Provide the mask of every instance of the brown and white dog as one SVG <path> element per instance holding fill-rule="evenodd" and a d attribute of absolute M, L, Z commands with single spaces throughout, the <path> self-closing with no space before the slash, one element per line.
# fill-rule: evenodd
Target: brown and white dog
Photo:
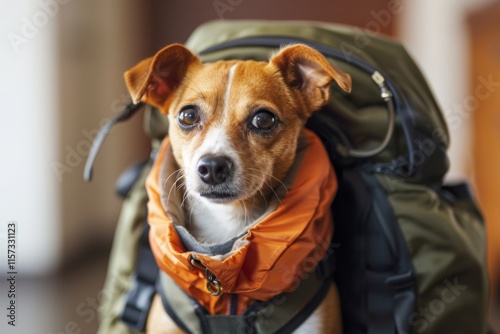
<path fill-rule="evenodd" d="M 247 61 L 222 61 L 204 64 L 184 46 L 176 44 L 165 47 L 153 57 L 142 61 L 125 74 L 126 82 L 134 102 L 142 101 L 156 106 L 170 118 L 169 136 L 174 158 L 182 173 L 186 195 L 185 209 L 190 211 L 189 233 L 199 241 L 209 244 L 224 242 L 244 233 L 249 226 L 264 213 L 271 198 L 275 196 L 274 191 L 283 181 L 295 159 L 299 136 L 309 116 L 329 101 L 330 82 L 335 81 L 345 91 L 351 91 L 351 80 L 349 76 L 333 66 L 318 52 L 304 45 L 292 45 L 283 48 L 267 62 Z M 341 333 L 340 314 L 336 289 L 330 288 L 328 295 L 314 313 L 297 329 L 294 333 Z M 156 296 L 149 316 L 147 329 L 149 333 L 174 333 L 181 332 L 163 309 L 160 299 Z"/>

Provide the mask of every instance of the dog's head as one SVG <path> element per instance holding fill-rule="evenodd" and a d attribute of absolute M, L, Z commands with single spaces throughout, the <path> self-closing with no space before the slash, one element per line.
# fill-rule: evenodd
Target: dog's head
<path fill-rule="evenodd" d="M 175 159 L 184 172 L 187 194 L 216 203 L 230 203 L 241 201 L 254 200 L 258 197 L 266 197 L 285 176 L 294 161 L 299 133 L 310 115 L 329 101 L 329 84 L 334 80 L 344 91 L 351 91 L 351 80 L 349 76 L 331 65 L 320 53 L 304 45 L 294 45 L 283 48 L 267 62 L 245 61 L 223 61 L 202 64 L 198 58 L 182 45 L 174 44 L 164 48 L 153 57 L 144 60 L 125 73 L 126 82 L 134 102 L 142 101 L 156 106 L 169 116 L 170 125 L 169 134 Z"/>

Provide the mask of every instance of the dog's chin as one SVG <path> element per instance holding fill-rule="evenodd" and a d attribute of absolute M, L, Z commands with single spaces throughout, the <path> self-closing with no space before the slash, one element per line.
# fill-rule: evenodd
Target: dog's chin
<path fill-rule="evenodd" d="M 205 190 L 207 191 L 202 191 L 198 193 L 199 196 L 210 202 L 218 204 L 230 204 L 238 201 L 241 200 L 241 194 L 237 192 L 230 191 L 224 190 Z"/>
<path fill-rule="evenodd" d="M 259 187 L 246 187 L 238 184 L 230 183 L 222 184 L 213 186 L 200 183 L 193 185 L 186 181 L 187 187 L 187 192 L 195 198 L 202 200 L 207 203 L 232 205 L 240 202 L 245 202 L 253 199 L 259 192 Z"/>
<path fill-rule="evenodd" d="M 232 204 L 245 199 L 245 192 L 241 188 L 236 186 L 232 184 L 224 184 L 213 186 L 199 184 L 192 188 L 188 186 L 187 191 L 191 194 L 207 203 L 222 204 Z"/>

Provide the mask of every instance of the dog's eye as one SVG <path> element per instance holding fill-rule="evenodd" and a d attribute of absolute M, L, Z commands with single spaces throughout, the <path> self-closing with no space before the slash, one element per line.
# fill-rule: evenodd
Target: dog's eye
<path fill-rule="evenodd" d="M 277 123 L 277 118 L 274 114 L 269 111 L 265 110 L 261 110 L 256 113 L 253 118 L 251 124 L 252 122 L 253 127 L 260 130 L 270 130 L 274 128 Z"/>
<path fill-rule="evenodd" d="M 192 127 L 197 124 L 200 120 L 200 116 L 198 110 L 192 107 L 188 107 L 180 111 L 177 117 L 178 122 L 182 128 L 187 129 L 191 128 Z"/>

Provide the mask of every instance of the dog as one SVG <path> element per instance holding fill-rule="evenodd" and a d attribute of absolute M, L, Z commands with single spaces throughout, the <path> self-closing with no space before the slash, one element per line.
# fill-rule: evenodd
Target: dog
<path fill-rule="evenodd" d="M 313 112 L 325 105 L 330 97 L 330 85 L 334 80 L 344 92 L 351 92 L 351 80 L 349 75 L 331 65 L 320 53 L 305 45 L 296 44 L 283 47 L 266 62 L 246 60 L 232 60 L 204 63 L 183 45 L 173 44 L 162 49 L 153 57 L 143 60 L 125 73 L 126 84 L 134 102 L 144 102 L 159 108 L 169 119 L 168 149 L 175 167 L 173 172 L 160 181 L 149 181 L 165 193 L 159 201 L 168 201 L 172 192 L 182 189 L 181 210 L 187 222 L 182 228 L 197 242 L 208 245 L 225 243 L 246 233 L 273 210 L 286 201 L 287 179 L 295 167 L 306 122 Z M 342 333 L 340 307 L 336 288 L 333 282 L 322 303 L 293 333 Z M 155 296 L 147 322 L 147 333 L 179 333 L 183 332 L 166 313 L 159 296 Z M 192 257 L 184 266 L 189 273 L 196 271 Z M 159 241 L 157 246 L 151 245 L 157 260 L 162 256 L 157 256 L 162 246 Z M 245 239 L 231 250 L 232 254 L 249 241 Z M 175 278 L 175 273 L 166 259 L 167 273 Z M 257 288 L 255 293 L 245 300 L 250 304 L 254 296 L 260 296 Z M 211 256 L 212 260 L 222 262 L 225 257 Z M 203 270 L 192 277 L 205 277 Z M 285 190 L 285 195 L 280 197 L 278 189 Z M 330 199 L 325 200 L 325 207 L 329 207 Z M 163 189 L 172 178 L 168 189 Z M 162 163 L 157 161 L 160 169 Z"/>

